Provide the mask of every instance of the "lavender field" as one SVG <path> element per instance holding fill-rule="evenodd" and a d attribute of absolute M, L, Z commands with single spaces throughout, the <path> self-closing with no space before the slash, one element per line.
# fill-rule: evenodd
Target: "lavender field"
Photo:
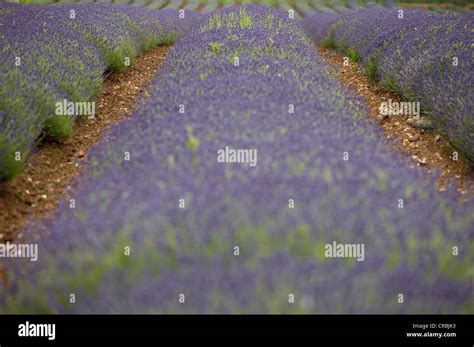
<path fill-rule="evenodd" d="M 0 175 L 5 181 L 20 173 L 23 165 L 13 158 L 17 152 L 25 153 L 24 162 L 45 137 L 66 136 L 77 120 L 75 116 L 54 119 L 54 105 L 57 100 L 93 101 L 106 75 L 125 68 L 122 61 L 159 44 L 172 45 L 164 63 L 154 78 L 150 94 L 133 112 L 132 117 L 112 126 L 108 134 L 88 153 L 86 169 L 74 183 L 72 191 L 44 222 L 30 223 L 22 232 L 21 242 L 39 245 L 37 261 L 21 256 L 1 258 L 9 284 L 0 284 L 0 313 L 474 313 L 474 198 L 459 193 L 453 180 L 442 192 L 437 188 L 438 174 L 427 174 L 423 167 L 411 167 L 409 159 L 396 150 L 378 125 L 367 120 L 368 107 L 343 85 L 315 48 L 318 43 L 339 50 L 362 65 L 372 78 L 417 103 L 468 162 L 474 158 L 474 115 L 472 45 L 473 12 L 435 12 L 405 9 L 401 20 L 398 8 L 376 5 L 360 8 L 356 2 L 328 7 L 321 2 L 293 15 L 285 6 L 221 4 L 218 9 L 149 9 L 109 4 L 24 5 L 1 2 L 0 7 L 0 76 Z M 15 67 L 16 57 L 21 57 L 21 64 Z"/>

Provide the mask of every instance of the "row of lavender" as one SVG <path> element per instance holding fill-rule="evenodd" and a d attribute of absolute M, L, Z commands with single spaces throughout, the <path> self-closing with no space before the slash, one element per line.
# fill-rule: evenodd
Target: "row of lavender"
<path fill-rule="evenodd" d="M 154 11 L 120 5 L 92 4 L 56 5 L 47 6 L 14 4 L 1 1 L 0 6 L 0 27 L 2 28 L 0 46 L 0 75 L 2 82 L 0 88 L 0 181 L 7 180 L 19 172 L 28 154 L 44 134 L 56 140 L 61 140 L 71 135 L 73 123 L 78 114 L 72 106 L 65 112 L 58 111 L 58 104 L 68 105 L 72 102 L 91 102 L 101 89 L 103 75 L 106 70 L 117 71 L 132 63 L 137 53 L 160 43 L 172 43 L 175 37 L 183 32 L 192 20 L 179 21 L 178 10 Z M 193 18 L 192 13 L 188 13 L 188 17 Z"/>
<path fill-rule="evenodd" d="M 246 313 L 317 312 L 473 312 L 472 265 L 474 261 L 474 202 L 460 203 L 454 186 L 440 195 L 434 179 L 426 178 L 420 168 L 410 169 L 407 161 L 386 144 L 380 128 L 366 122 L 365 109 L 358 106 L 316 53 L 297 21 L 289 19 L 287 13 L 266 7 L 232 7 L 205 17 L 172 48 L 153 85 L 154 95 L 130 119 L 114 127 L 108 137 L 91 151 L 89 172 L 76 187 L 74 195 L 60 206 L 54 219 L 46 222 L 47 236 L 29 241 L 40 243 L 38 262 L 14 260 L 8 264 L 12 286 L 0 294 L 2 312 L 152 312 L 169 313 L 192 312 Z M 325 248 L 334 243 L 364 245 L 365 252 L 358 258 L 329 258 Z M 253 162 L 233 163 L 217 156 L 224 149 L 256 150 Z"/>
<path fill-rule="evenodd" d="M 412 101 L 418 101 L 425 113 L 431 117 L 437 127 L 445 132 L 454 145 L 466 155 L 470 160 L 474 161 L 474 61 L 472 51 L 472 34 L 474 19 L 474 13 L 436 13 L 419 10 L 399 9 L 382 9 L 360 10 L 339 15 L 331 14 L 317 14 L 304 19 L 305 28 L 311 38 L 315 41 L 342 51 L 356 60 L 360 60 L 371 78 L 381 81 L 382 85 Z"/>

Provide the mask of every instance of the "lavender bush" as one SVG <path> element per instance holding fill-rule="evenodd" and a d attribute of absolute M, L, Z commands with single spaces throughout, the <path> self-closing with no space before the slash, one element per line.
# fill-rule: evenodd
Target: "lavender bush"
<path fill-rule="evenodd" d="M 429 313 L 472 312 L 474 296 L 472 280 L 474 221 L 474 201 L 461 203 L 454 186 L 442 194 L 436 190 L 436 178 L 426 177 L 420 168 L 410 169 L 407 160 L 385 143 L 381 129 L 366 122 L 365 109 L 354 100 L 317 55 L 297 20 L 288 19 L 288 14 L 266 6 L 231 7 L 206 16 L 174 46 L 153 84 L 154 95 L 128 120 L 113 127 L 111 133 L 92 150 L 87 174 L 74 188 L 75 209 L 66 200 L 53 218 L 46 223 L 47 235 L 30 241 L 40 242 L 39 262 L 26 264 L 16 260 L 7 264 L 13 288 L 2 291 L 0 312 L 143 313 L 361 313 L 385 312 L 396 313 L 418 312 Z M 365 261 L 326 257 L 323 248 L 332 242 L 365 244 Z M 218 163 L 217 150 L 227 147 L 257 149 L 257 165 Z M 397 302 L 399 293 L 404 294 L 404 304 Z M 453 247 L 459 247 L 459 255 L 453 256 Z M 291 294 L 296 298 L 293 304 L 288 301 Z"/>
<path fill-rule="evenodd" d="M 473 75 L 474 67 L 471 44 L 472 38 L 472 26 L 468 23 L 474 23 L 474 12 L 464 14 L 446 13 L 445 14 L 427 13 L 416 22 L 407 25 L 398 33 L 396 38 L 386 47 L 381 48 L 377 61 L 377 73 L 383 84 L 395 85 L 408 99 L 419 101 L 425 111 L 449 137 L 454 145 L 472 161 L 474 160 L 474 79 Z"/>
<path fill-rule="evenodd" d="M 339 18 L 339 14 L 328 12 L 322 12 L 305 17 L 302 22 L 305 30 L 309 37 L 315 42 L 320 43 L 327 37 L 328 30 L 331 25 Z"/>
<path fill-rule="evenodd" d="M 0 47 L 0 74 L 2 81 L 0 88 L 0 181 L 7 180 L 19 172 L 22 163 L 27 155 L 44 133 L 53 137 L 54 133 L 47 131 L 52 127 L 45 126 L 45 122 L 60 119 L 62 123 L 73 123 L 75 116 L 67 116 L 60 118 L 52 117 L 55 113 L 55 104 L 65 99 L 75 102 L 92 101 L 100 89 L 103 75 L 106 70 L 119 70 L 125 66 L 125 57 L 129 57 L 132 63 L 136 53 L 160 43 L 171 43 L 186 30 L 197 14 L 189 12 L 184 20 L 179 20 L 177 11 L 167 10 L 158 12 L 120 5 L 96 4 L 50 5 L 52 6 L 12 4 L 1 1 L 0 6 L 0 24 L 2 28 Z M 62 124 L 54 124 L 53 129 L 58 129 Z"/>
<path fill-rule="evenodd" d="M 474 122 L 472 110 L 474 106 L 473 89 L 474 82 L 472 72 L 474 68 L 471 50 L 472 23 L 474 19 L 473 11 L 466 13 L 438 13 L 419 10 L 378 8 L 369 10 L 365 9 L 343 14 L 334 19 L 327 15 L 316 14 L 305 19 L 305 26 L 311 38 L 331 48 L 336 48 L 355 60 L 360 60 L 371 78 L 378 80 L 388 89 L 399 93 L 409 100 L 419 101 L 424 112 L 431 116 L 438 128 L 444 131 L 454 145 L 472 161 L 474 160 Z"/>

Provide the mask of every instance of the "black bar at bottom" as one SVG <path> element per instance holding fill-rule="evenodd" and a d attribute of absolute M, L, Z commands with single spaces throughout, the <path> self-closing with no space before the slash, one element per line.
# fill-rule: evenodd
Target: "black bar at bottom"
<path fill-rule="evenodd" d="M 228 336 L 310 336 L 330 339 L 334 341 L 341 340 L 376 342 L 391 342 L 397 345 L 411 345 L 474 346 L 474 315 L 468 315 L 1 315 L 0 320 L 0 347 L 24 345 L 68 345 L 114 339 L 138 341 L 143 338 L 148 340 L 153 337 L 174 336 L 178 338 L 188 336 L 209 336 L 213 337 Z"/>

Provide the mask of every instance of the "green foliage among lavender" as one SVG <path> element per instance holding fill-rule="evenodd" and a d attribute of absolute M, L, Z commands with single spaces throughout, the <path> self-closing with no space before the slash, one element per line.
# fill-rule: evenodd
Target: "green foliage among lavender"
<path fill-rule="evenodd" d="M 474 64 L 472 52 L 472 35 L 474 16 L 473 12 L 463 13 L 437 13 L 419 10 L 378 8 L 380 9 L 361 10 L 343 14 L 335 18 L 317 14 L 304 20 L 306 30 L 311 38 L 328 46 L 332 46 L 345 54 L 359 57 L 371 79 L 378 80 L 388 89 L 399 93 L 407 99 L 420 102 L 423 111 L 431 117 L 439 128 L 444 131 L 454 145 L 472 161 L 474 161 L 474 82 L 473 78 Z"/>
<path fill-rule="evenodd" d="M 305 16 L 318 12 L 325 12 L 340 13 L 352 9 L 361 7 L 390 6 L 397 2 L 403 2 L 403 0 L 396 1 L 390 0 L 185 0 L 187 1 L 179 0 L 96 0 L 95 2 L 108 3 L 106 2 L 119 3 L 158 10 L 167 9 L 175 9 L 198 10 L 202 13 L 208 13 L 221 8 L 232 5 L 250 3 L 273 6 L 285 11 L 292 9 L 299 15 Z M 79 0 L 21 0 L 18 2 L 29 3 L 59 3 L 86 2 Z M 468 0 L 460 0 L 455 2 L 460 4 Z M 424 2 L 434 2 L 434 0 Z"/>
<path fill-rule="evenodd" d="M 2 82 L 0 86 L 0 136 L 2 140 L 0 147 L 0 181 L 6 180 L 18 173 L 22 162 L 30 151 L 43 135 L 56 139 L 62 139 L 72 132 L 70 128 L 78 114 L 57 116 L 55 104 L 65 99 L 72 102 L 91 102 L 100 90 L 104 72 L 108 70 L 115 71 L 123 69 L 126 64 L 126 56 L 132 64 L 136 54 L 142 50 L 161 43 L 166 44 L 171 43 L 170 37 L 181 35 L 193 20 L 193 13 L 188 12 L 188 17 L 180 21 L 177 11 L 167 10 L 160 12 L 119 5 L 95 4 L 70 4 L 45 6 L 39 5 L 21 5 L 1 1 L 0 6 L 0 27 L 2 28 L 0 46 L 0 74 Z M 21 155 L 21 162 L 15 158 L 18 151 Z"/>
<path fill-rule="evenodd" d="M 73 122 L 71 118 L 65 115 L 53 115 L 45 120 L 44 125 L 44 129 L 47 136 L 54 140 L 64 140 L 68 138 L 72 135 L 73 131 Z"/>
<path fill-rule="evenodd" d="M 315 42 L 320 43 L 325 40 L 332 40 L 331 36 L 328 37 L 328 33 L 329 27 L 338 19 L 338 14 L 328 12 L 330 13 L 320 13 L 304 18 L 302 23 L 305 30 L 310 38 Z"/>
<path fill-rule="evenodd" d="M 426 177 L 420 168 L 410 169 L 408 161 L 385 142 L 382 129 L 366 121 L 365 111 L 333 76 L 325 63 L 318 56 L 296 20 L 288 19 L 288 14 L 268 7 L 250 6 L 228 8 L 206 16 L 175 44 L 152 86 L 154 93 L 129 121 L 118 124 L 90 153 L 88 173 L 74 189 L 75 207 L 64 201 L 39 240 L 40 252 L 37 263 L 9 262 L 12 290 L 0 293 L 0 312 L 135 313 L 409 313 L 473 312 L 474 302 L 472 282 L 474 258 L 474 201 L 462 203 L 454 186 L 441 193 L 437 191 L 435 177 Z M 332 242 L 365 244 L 365 261 L 325 257 L 324 246 Z M 257 165 L 219 163 L 216 159 L 219 148 L 256 148 L 258 155 Z M 397 302 L 399 292 L 405 296 L 404 305 Z M 454 246 L 460 247 L 459 255 L 453 256 Z M 70 293 L 75 294 L 75 303 L 70 303 Z M 289 208 L 289 200 L 294 199 L 295 208 Z M 289 113 L 289 104 L 294 105 L 294 114 Z M 288 303 L 291 292 L 296 302 Z"/>

